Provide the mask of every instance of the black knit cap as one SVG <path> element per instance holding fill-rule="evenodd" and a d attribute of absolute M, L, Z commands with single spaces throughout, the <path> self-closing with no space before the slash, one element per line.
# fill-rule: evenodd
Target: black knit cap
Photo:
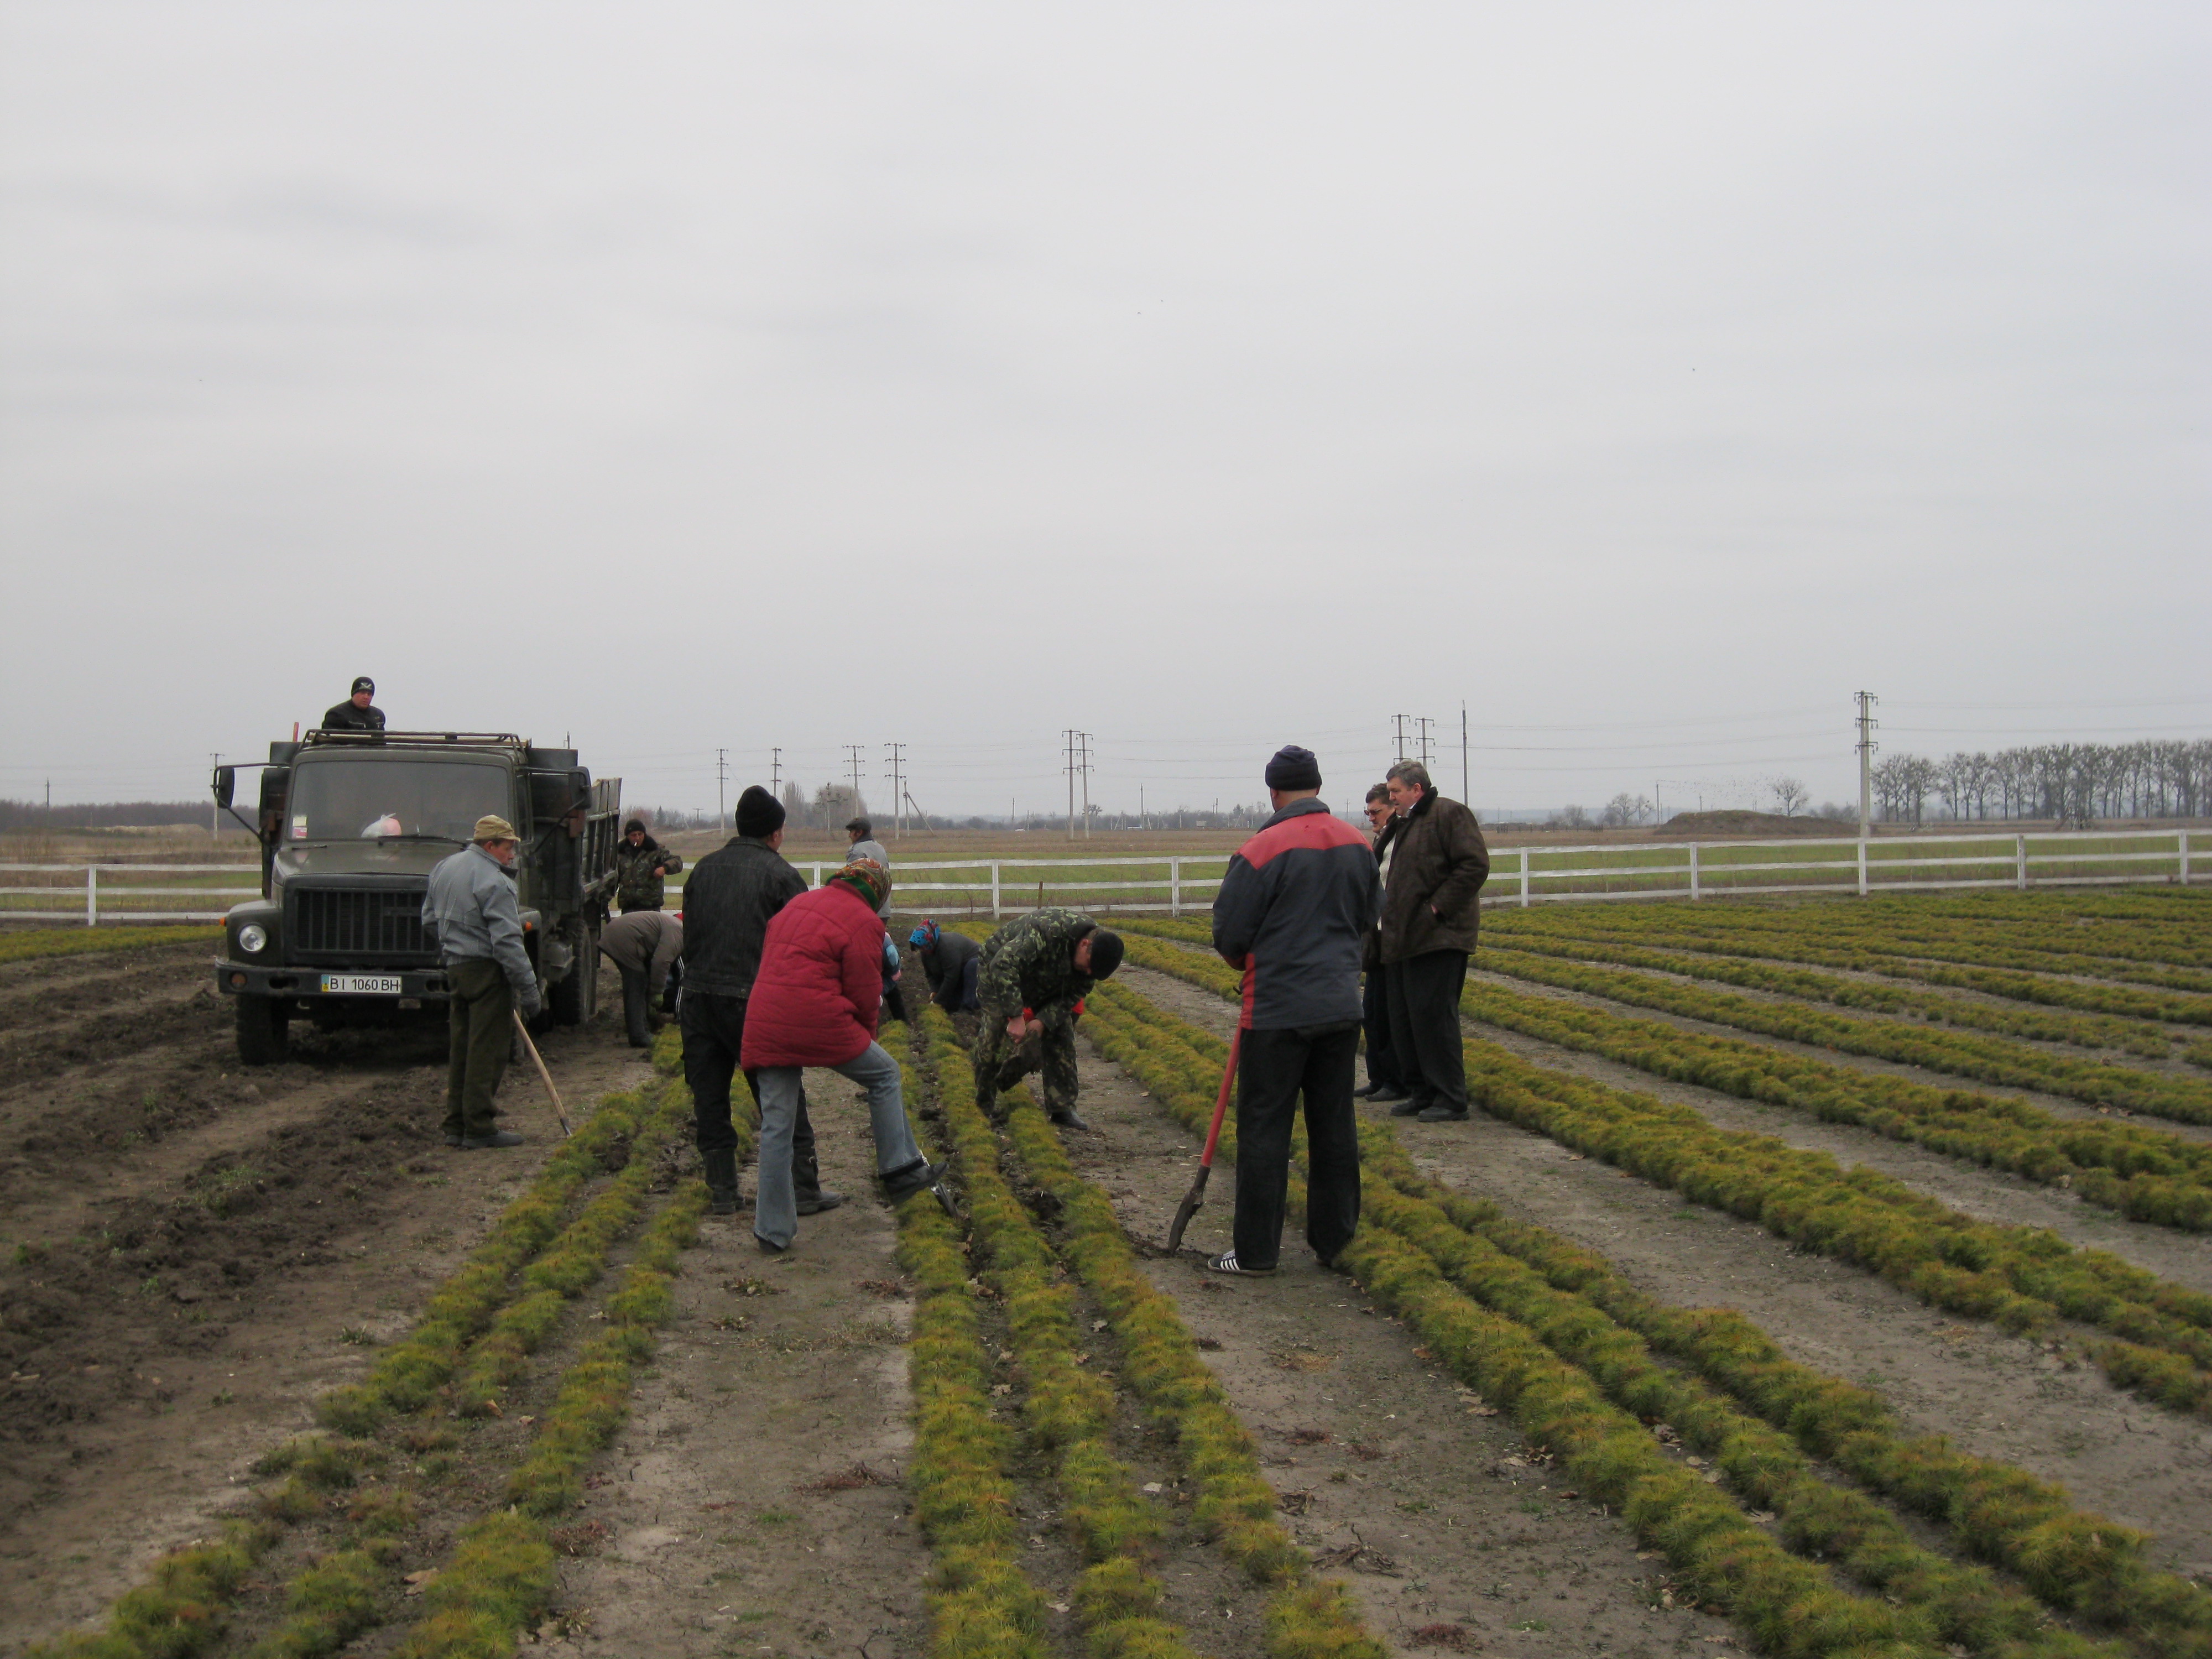
<path fill-rule="evenodd" d="M 1288 744 L 1279 750 L 1267 765 L 1264 781 L 1269 788 L 1285 792 L 1321 788 L 1322 781 L 1316 757 L 1309 750 L 1296 744 Z"/>
<path fill-rule="evenodd" d="M 1123 942 L 1118 933 L 1102 928 L 1094 928 L 1088 936 L 1091 943 L 1091 958 L 1087 971 L 1093 980 L 1103 980 L 1111 975 L 1122 960 L 1124 951 Z"/>
<path fill-rule="evenodd" d="M 783 827 L 787 815 L 785 807 L 768 789 L 757 785 L 747 787 L 741 795 L 736 806 L 735 823 L 738 835 L 754 838 L 764 838 Z"/>
<path fill-rule="evenodd" d="M 633 831 L 643 833 L 647 829 L 642 819 L 633 817 L 623 825 L 623 834 L 626 836 Z"/>
<path fill-rule="evenodd" d="M 365 675 L 354 678 L 349 696 L 366 692 L 373 696 L 376 693 L 374 680 Z"/>

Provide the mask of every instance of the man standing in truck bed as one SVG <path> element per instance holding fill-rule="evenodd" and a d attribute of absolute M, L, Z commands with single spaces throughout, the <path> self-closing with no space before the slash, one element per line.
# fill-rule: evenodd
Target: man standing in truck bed
<path fill-rule="evenodd" d="M 510 1053 L 514 1012 L 534 1018 L 543 1005 L 533 970 L 528 959 L 511 870 L 519 845 L 515 830 L 505 819 L 489 814 L 476 822 L 471 845 L 439 862 L 429 876 L 421 917 L 426 935 L 440 951 L 450 990 L 449 1067 L 445 1133 L 447 1145 L 467 1151 L 521 1145 L 521 1135 L 497 1129 L 493 1102 Z"/>
<path fill-rule="evenodd" d="M 693 1096 L 696 1133 L 714 1214 L 733 1215 L 741 1208 L 731 1104 L 732 1081 L 740 1067 L 747 1008 L 761 961 L 769 921 L 807 886 L 805 879 L 780 855 L 786 809 L 767 791 L 756 784 L 746 788 L 736 806 L 736 837 L 697 861 L 685 886 L 683 942 L 684 992 L 679 1016 L 685 1078 Z M 793 1188 L 799 1215 L 810 1215 L 837 1206 L 843 1197 L 821 1189 L 814 1136 L 802 1087 L 799 1092 L 792 1136 Z M 760 1097 L 755 1074 L 745 1073 L 757 1110 Z"/>
<path fill-rule="evenodd" d="M 333 731 L 383 732 L 386 727 L 385 713 L 374 706 L 374 684 L 371 678 L 363 675 L 353 680 L 349 699 L 327 709 L 321 721 L 321 729 Z"/>
<path fill-rule="evenodd" d="M 998 931 L 983 946 L 979 979 L 978 1029 L 971 1053 L 978 1106 L 994 1115 L 1003 1056 L 1032 1036 L 1041 1038 L 1045 1106 L 1051 1121 L 1064 1127 L 1087 1128 L 1075 1109 L 1079 1085 L 1074 1045 L 1076 1008 L 1097 981 L 1110 975 L 1123 956 L 1120 936 L 1098 927 L 1093 919 L 1066 908 L 1046 908 L 1017 919 Z"/>

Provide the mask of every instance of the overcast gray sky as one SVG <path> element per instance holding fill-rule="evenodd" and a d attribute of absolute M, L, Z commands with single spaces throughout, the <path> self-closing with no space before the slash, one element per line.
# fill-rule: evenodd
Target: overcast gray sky
<path fill-rule="evenodd" d="M 1432 715 L 1449 731 L 1450 793 L 1464 698 L 1478 806 L 1542 805 L 1796 774 L 1820 797 L 1854 794 L 1850 693 L 1879 691 L 1889 745 L 1923 750 L 2212 731 L 2212 470 L 2207 470 L 2212 10 L 2199 3 L 1338 5 L 107 3 L 0 2 L 0 510 L 11 625 L 0 668 L 0 795 L 200 798 L 209 750 L 246 758 L 373 673 L 393 724 L 567 733 L 635 800 L 712 807 L 718 744 L 743 782 L 766 775 L 771 744 L 809 786 L 901 740 L 923 806 L 966 813 L 1058 801 L 1060 729 L 1096 733 L 1095 798 L 1116 809 L 1255 799 L 1267 752 L 1305 741 L 1346 805 L 1387 759 L 1393 714 Z"/>

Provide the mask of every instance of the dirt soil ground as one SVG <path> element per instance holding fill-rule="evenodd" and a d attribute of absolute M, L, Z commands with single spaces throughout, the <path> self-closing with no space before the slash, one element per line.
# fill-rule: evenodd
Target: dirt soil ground
<path fill-rule="evenodd" d="M 528 1074 L 511 1072 L 501 1106 L 532 1140 L 512 1154 L 449 1152 L 438 1136 L 443 1037 L 438 1027 L 303 1036 L 287 1066 L 243 1073 L 202 943 L 0 967 L 0 1654 L 94 1619 L 164 1550 L 203 1535 L 238 1497 L 253 1458 L 307 1425 L 313 1397 L 361 1374 L 541 1165 L 552 1136 Z M 924 1651 L 928 1553 L 908 1514 L 909 1398 L 902 1341 L 911 1307 L 888 1210 L 869 1193 L 866 1120 L 848 1084 L 810 1073 L 826 1179 L 852 1201 L 806 1221 L 789 1256 L 760 1255 L 745 1217 L 712 1222 L 682 1265 L 676 1315 L 572 1517 L 547 1650 L 653 1658 Z M 1708 1653 L 1739 1640 L 1725 1621 L 1666 1607 L 1664 1567 L 1358 1291 L 1290 1241 L 1279 1278 L 1231 1283 L 1200 1274 L 1189 1256 L 1149 1262 L 1255 1436 L 1295 1535 L 1353 1585 L 1371 1627 L 1397 1651 L 1435 1653 L 1438 1626 L 1492 1655 Z M 1396 1125 L 1425 1168 L 1602 1251 L 1644 1288 L 1684 1304 L 1739 1306 L 1808 1364 L 1882 1388 L 1908 1422 L 2067 1483 L 2080 1502 L 2156 1534 L 2164 1561 L 2194 1575 L 2212 1570 L 2212 1431 L 2139 1404 L 2057 1352 L 1936 1315 L 1886 1285 L 1480 1115 L 1463 1124 Z M 1542 1064 L 1692 1102 L 1714 1116 L 1877 1165 L 1966 1209 L 2063 1226 L 2189 1283 L 2208 1282 L 2200 1242 L 2125 1223 L 2008 1177 L 1511 1038 Z M 1133 1238 L 1158 1240 L 1194 1175 L 1197 1146 L 1133 1081 L 1086 1049 L 1082 1106 L 1093 1127 L 1066 1137 L 1081 1171 L 1109 1192 Z M 1261 1598 L 1192 1534 L 1176 1534 L 1161 1568 L 1171 1615 L 1219 1659 L 1258 1659 Z M 590 1031 L 555 1033 L 545 1054 L 576 1109 L 647 1074 L 605 1017 Z M 1078 1570 L 1039 1470 L 1016 1472 L 1036 1582 L 1064 1587 Z M 1230 1005 L 1179 981 L 1129 968 L 1130 985 L 1200 1025 L 1225 1032 Z M 1128 1400 L 1116 1455 L 1172 1492 L 1174 1458 Z M 1223 1170 L 1187 1242 L 1225 1245 L 1234 1173 Z M 1073 1659 L 1082 1639 L 1062 1603 L 1052 1644 Z M 388 1651 L 388 1629 L 348 1651 Z"/>

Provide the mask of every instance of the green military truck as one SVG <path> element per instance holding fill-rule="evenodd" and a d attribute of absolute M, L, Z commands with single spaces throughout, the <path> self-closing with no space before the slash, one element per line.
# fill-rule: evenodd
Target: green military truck
<path fill-rule="evenodd" d="M 580 1025 L 596 1012 L 597 951 L 619 836 L 620 779 L 593 780 L 570 748 L 543 748 L 508 733 L 312 731 L 297 742 L 274 742 L 260 773 L 258 817 L 249 821 L 234 805 L 238 767 L 215 769 L 215 800 L 259 837 L 263 895 L 228 912 L 217 987 L 236 1002 L 239 1055 L 250 1066 L 282 1060 L 294 1017 L 330 1027 L 444 1004 L 449 993 L 435 949 L 427 943 L 420 916 L 430 869 L 469 842 L 477 818 L 495 813 L 515 825 L 520 842 L 514 868 L 526 943 L 553 1021 Z"/>

